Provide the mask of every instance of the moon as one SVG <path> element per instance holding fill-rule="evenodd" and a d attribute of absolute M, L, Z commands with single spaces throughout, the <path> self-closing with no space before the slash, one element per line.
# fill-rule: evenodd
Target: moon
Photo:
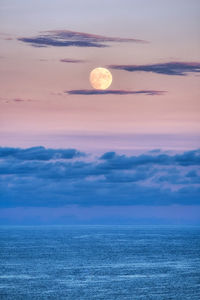
<path fill-rule="evenodd" d="M 89 78 L 91 86 L 95 89 L 101 90 L 105 90 L 106 89 L 111 85 L 112 81 L 112 76 L 111 72 L 107 69 L 105 68 L 100 67 L 93 69 L 90 74 L 90 78 Z"/>

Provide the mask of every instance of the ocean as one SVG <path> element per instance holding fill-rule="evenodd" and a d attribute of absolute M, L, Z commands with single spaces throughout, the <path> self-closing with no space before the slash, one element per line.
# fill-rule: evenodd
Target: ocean
<path fill-rule="evenodd" d="M 1 226 L 0 231 L 0 300 L 33 300 L 37 299 L 68 300 L 86 299 L 119 300 L 200 300 L 200 227 L 152 226 L 43 226 L 11 227 Z"/>

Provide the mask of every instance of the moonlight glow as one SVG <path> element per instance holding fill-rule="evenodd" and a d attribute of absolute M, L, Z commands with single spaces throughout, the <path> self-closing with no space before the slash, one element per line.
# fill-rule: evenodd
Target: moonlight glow
<path fill-rule="evenodd" d="M 103 90 L 107 89 L 111 84 L 112 82 L 112 75 L 110 71 L 108 69 L 99 67 L 94 69 L 93 69 L 90 74 L 90 82 L 92 86 L 94 89 Z"/>

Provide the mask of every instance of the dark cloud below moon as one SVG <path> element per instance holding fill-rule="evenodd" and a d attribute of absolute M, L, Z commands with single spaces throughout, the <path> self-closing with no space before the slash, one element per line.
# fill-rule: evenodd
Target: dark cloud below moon
<path fill-rule="evenodd" d="M 70 95 L 131 95 L 138 94 L 155 95 L 161 95 L 166 92 L 165 91 L 149 90 L 130 91 L 128 91 L 130 90 L 70 90 L 64 92 Z"/>
<path fill-rule="evenodd" d="M 138 65 L 110 65 L 109 68 L 118 70 L 122 70 L 130 72 L 136 72 L 141 71 L 146 72 L 150 72 L 159 74 L 170 75 L 174 76 L 175 75 L 182 76 L 187 75 L 187 73 L 193 72 L 197 73 L 200 72 L 200 63 L 196 62 L 169 62 L 160 64 Z"/>
<path fill-rule="evenodd" d="M 40 34 L 40 35 L 33 37 L 21 37 L 17 39 L 20 41 L 30 44 L 35 47 L 47 47 L 49 46 L 66 47 L 72 46 L 77 47 L 96 47 L 100 48 L 107 47 L 109 46 L 105 43 L 112 42 L 128 42 L 147 43 L 144 40 L 128 38 L 112 37 L 105 36 L 86 33 L 66 30 L 54 30 L 50 31 L 45 31 Z"/>

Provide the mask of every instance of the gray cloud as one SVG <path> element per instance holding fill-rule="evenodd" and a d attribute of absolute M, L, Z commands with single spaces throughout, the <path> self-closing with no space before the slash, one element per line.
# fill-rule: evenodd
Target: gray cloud
<path fill-rule="evenodd" d="M 61 59 L 60 62 L 69 63 L 82 63 L 87 62 L 85 60 L 75 59 L 68 58 L 64 59 Z"/>
<path fill-rule="evenodd" d="M 161 95 L 166 92 L 162 91 L 150 90 L 146 90 L 132 91 L 126 90 L 70 90 L 64 92 L 71 95 L 107 95 L 111 94 L 116 95 L 125 95 L 138 94 L 155 95 Z"/>
<path fill-rule="evenodd" d="M 109 67 L 112 69 L 129 71 L 130 72 L 135 72 L 140 71 L 156 73 L 159 74 L 170 75 L 174 76 L 175 75 L 183 76 L 188 74 L 187 73 L 193 72 L 196 73 L 196 72 L 200 72 L 200 63 L 194 62 L 169 62 L 165 63 L 158 64 L 140 65 L 110 65 Z"/>
<path fill-rule="evenodd" d="M 125 42 L 132 42 L 143 43 L 147 42 L 143 40 L 129 38 L 109 37 L 105 36 L 86 33 L 66 30 L 53 30 L 51 31 L 47 31 L 43 32 L 39 35 L 34 37 L 21 37 L 17 39 L 20 41 L 30 44 L 35 47 L 45 47 L 49 46 L 66 47 L 72 46 L 77 47 L 96 47 L 101 48 L 109 46 L 105 43 L 120 42 L 118 43 Z"/>
<path fill-rule="evenodd" d="M 31 102 L 35 100 L 30 99 L 18 98 L 20 97 L 16 98 L 8 98 L 0 97 L 0 101 L 4 102 L 5 103 L 10 103 L 14 102 L 16 103 L 27 102 Z"/>
<path fill-rule="evenodd" d="M 114 152 L 108 152 L 97 158 L 85 159 L 86 154 L 74 149 L 47 149 L 43 147 L 36 147 L 27 149 L 15 148 L 0 148 L 0 189 L 1 207 L 15 207 L 19 206 L 28 207 L 40 206 L 47 207 L 51 207 L 67 205 L 93 206 L 98 205 L 102 206 L 123 205 L 170 205 L 174 204 L 187 205 L 200 205 L 199 199 L 200 189 L 199 180 L 200 150 L 189 151 L 179 154 L 169 155 L 161 152 L 146 153 L 135 156 L 120 155 Z"/>
<path fill-rule="evenodd" d="M 30 161 L 39 160 L 45 160 L 45 161 L 53 159 L 70 159 L 81 156 L 85 156 L 85 154 L 74 149 L 49 149 L 41 146 L 39 147 L 35 147 L 24 149 L 18 148 L 0 147 L 0 158 L 25 160 L 32 160 Z"/>

